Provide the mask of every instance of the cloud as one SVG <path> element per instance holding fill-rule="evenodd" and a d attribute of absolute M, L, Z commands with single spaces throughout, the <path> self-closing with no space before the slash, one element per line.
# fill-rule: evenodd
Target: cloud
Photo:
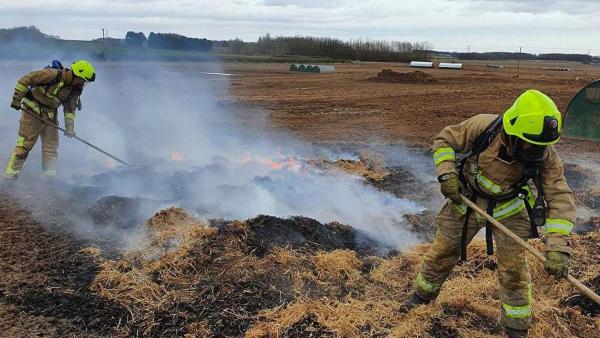
<path fill-rule="evenodd" d="M 581 52 L 590 49 L 600 55 L 600 40 L 593 39 L 591 32 L 600 30 L 600 21 L 595 16 L 600 10 L 600 2 L 589 0 L 562 1 L 558 0 L 449 0 L 409 1 L 376 0 L 360 1 L 338 0 L 329 1 L 315 0 L 298 1 L 282 0 L 227 0 L 217 1 L 165 0 L 142 1 L 138 0 L 92 0 L 81 2 L 70 0 L 57 0 L 52 7 L 40 0 L 4 4 L 0 16 L 0 22 L 7 26 L 36 25 L 46 32 L 68 38 L 88 39 L 98 37 L 101 28 L 106 28 L 111 36 L 121 37 L 129 30 L 171 32 L 214 39 L 231 39 L 237 37 L 247 40 L 254 40 L 267 33 L 274 35 L 306 35 L 331 36 L 345 39 L 368 38 L 409 41 L 429 41 L 437 48 L 448 50 L 464 50 L 469 46 L 474 50 L 511 50 L 521 46 L 532 46 L 529 52 L 567 49 Z M 63 15 L 67 7 L 69 15 Z"/>
<path fill-rule="evenodd" d="M 511 12 L 537 14 L 549 12 L 560 12 L 570 14 L 580 14 L 593 15 L 600 11 L 600 3 L 596 0 L 571 0 L 567 1 L 563 0 L 470 0 L 474 9 L 479 10 L 498 10 Z"/>
<path fill-rule="evenodd" d="M 353 2 L 344 0 L 340 1 L 332 1 L 312 0 L 302 1 L 302 2 L 291 0 L 265 0 L 262 2 L 265 6 L 288 7 L 300 7 L 316 9 L 327 8 L 336 8 L 343 7 Z"/>

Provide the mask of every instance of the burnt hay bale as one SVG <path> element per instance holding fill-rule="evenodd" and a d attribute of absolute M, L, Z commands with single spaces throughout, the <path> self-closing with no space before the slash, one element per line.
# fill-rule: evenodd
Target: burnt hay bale
<path fill-rule="evenodd" d="M 334 223 L 322 224 L 315 220 L 310 218 L 297 216 L 286 219 L 271 216 L 261 215 L 245 222 L 250 231 L 248 239 L 247 245 L 255 249 L 255 254 L 262 257 L 274 247 L 283 247 L 288 246 L 294 249 L 300 249 L 314 251 L 318 250 L 331 251 L 338 249 L 357 249 L 357 238 L 355 230 L 349 226 L 338 223 Z"/>

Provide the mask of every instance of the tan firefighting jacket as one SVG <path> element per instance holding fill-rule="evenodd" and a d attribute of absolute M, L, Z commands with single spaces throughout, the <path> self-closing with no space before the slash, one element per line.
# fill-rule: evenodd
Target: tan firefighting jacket
<path fill-rule="evenodd" d="M 68 69 L 64 69 L 60 70 L 51 68 L 30 72 L 19 79 L 15 87 L 15 92 L 13 98 L 13 102 L 19 102 L 22 100 L 25 107 L 37 113 L 46 113 L 50 119 L 54 119 L 56 111 L 63 104 L 65 122 L 70 118 L 72 122 L 75 118 L 75 113 L 79 100 L 79 96 L 71 85 L 74 77 L 73 73 Z M 59 71 L 62 74 L 58 75 Z"/>
<path fill-rule="evenodd" d="M 542 184 L 547 205 L 546 222 L 544 229 L 545 234 L 546 250 L 570 253 L 570 238 L 574 225 L 576 214 L 573 195 L 564 176 L 563 164 L 554 146 L 549 146 L 544 156 L 542 171 Z M 495 197 L 509 196 L 514 193 L 515 187 L 523 178 L 524 165 L 520 160 L 504 155 L 508 148 L 505 133 L 500 133 L 484 151 L 477 156 L 468 156 L 464 166 L 463 173 L 470 187 L 478 190 L 481 195 Z M 473 117 L 457 125 L 452 125 L 444 128 L 434 140 L 433 155 L 438 175 L 453 172 L 457 173 L 457 169 L 455 164 L 456 154 L 468 154 L 471 150 L 476 139 L 498 116 L 490 114 L 482 114 Z M 499 221 L 523 212 L 526 201 L 517 197 L 512 199 L 500 200 L 494 210 L 494 217 Z M 461 205 L 454 206 L 461 213 L 466 213 L 466 207 Z M 529 202 L 533 198 L 530 193 Z"/>

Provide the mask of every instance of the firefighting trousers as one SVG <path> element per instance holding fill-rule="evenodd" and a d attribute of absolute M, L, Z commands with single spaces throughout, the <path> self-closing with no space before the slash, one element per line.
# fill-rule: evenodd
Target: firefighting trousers
<path fill-rule="evenodd" d="M 5 177 L 9 178 L 13 178 L 19 175 L 24 163 L 39 137 L 41 138 L 42 144 L 42 168 L 46 176 L 56 176 L 56 169 L 55 165 L 57 157 L 57 151 L 59 143 L 59 139 L 58 130 L 44 123 L 40 120 L 22 111 L 17 142 L 13 152 L 10 157 L 5 172 Z"/>
<path fill-rule="evenodd" d="M 529 269 L 526 260 L 525 250 L 506 235 L 494 229 L 493 233 L 496 243 L 497 267 L 497 275 L 500 286 L 500 294 L 502 310 L 501 320 L 507 327 L 523 330 L 531 327 L 531 285 Z M 448 202 L 441 210 L 436 218 L 436 225 L 437 229 L 434 241 L 422 260 L 422 264 L 415 283 L 415 292 L 422 298 L 428 300 L 434 299 L 438 294 L 442 285 L 460 258 L 461 232 L 465 217 L 452 202 Z M 530 226 L 526 211 L 523 211 L 511 217 L 501 221 L 504 225 L 524 240 L 528 240 L 530 233 Z M 470 242 L 480 229 L 485 226 L 485 220 L 472 211 L 468 224 L 467 235 L 467 241 Z M 478 201 L 481 206 L 485 205 L 484 201 Z"/>

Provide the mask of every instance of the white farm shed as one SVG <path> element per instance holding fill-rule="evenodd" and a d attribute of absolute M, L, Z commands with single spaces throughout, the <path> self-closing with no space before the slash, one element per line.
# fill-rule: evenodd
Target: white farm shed
<path fill-rule="evenodd" d="M 437 66 L 441 69 L 454 69 L 459 70 L 463 68 L 463 64 L 461 63 L 439 63 L 439 66 Z"/>
<path fill-rule="evenodd" d="M 433 62 L 414 61 L 411 61 L 409 65 L 410 67 L 425 68 L 433 68 Z"/>

